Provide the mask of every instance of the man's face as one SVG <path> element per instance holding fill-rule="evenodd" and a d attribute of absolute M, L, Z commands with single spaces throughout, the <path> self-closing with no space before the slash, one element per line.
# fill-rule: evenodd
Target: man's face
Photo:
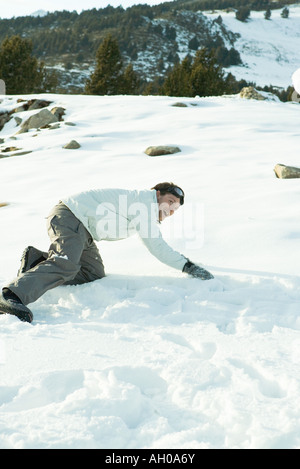
<path fill-rule="evenodd" d="M 160 191 L 157 191 L 157 199 L 159 207 L 159 222 L 163 221 L 166 217 L 173 215 L 176 210 L 180 207 L 180 199 L 174 195 L 169 193 L 167 193 L 163 195 L 160 194 Z"/>

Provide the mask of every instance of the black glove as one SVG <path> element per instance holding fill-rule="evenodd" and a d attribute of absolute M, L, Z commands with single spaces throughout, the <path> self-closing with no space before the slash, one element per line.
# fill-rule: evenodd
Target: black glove
<path fill-rule="evenodd" d="M 184 265 L 183 269 L 183 273 L 184 272 L 194 277 L 199 278 L 203 280 L 207 280 L 215 278 L 212 274 L 203 268 L 189 261 Z"/>

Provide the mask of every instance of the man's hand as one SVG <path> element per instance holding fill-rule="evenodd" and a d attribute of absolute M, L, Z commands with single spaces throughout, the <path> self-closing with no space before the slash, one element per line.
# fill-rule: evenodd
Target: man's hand
<path fill-rule="evenodd" d="M 215 278 L 212 274 L 203 268 L 189 261 L 188 261 L 183 268 L 183 272 L 184 272 L 194 277 L 199 278 L 203 280 L 207 280 Z"/>

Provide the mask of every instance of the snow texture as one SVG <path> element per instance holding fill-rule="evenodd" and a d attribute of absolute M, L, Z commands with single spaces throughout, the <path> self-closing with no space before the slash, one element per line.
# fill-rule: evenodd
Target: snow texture
<path fill-rule="evenodd" d="M 233 66 L 226 69 L 232 73 L 237 79 L 244 79 L 255 83 L 259 86 L 271 85 L 286 88 L 291 85 L 290 78 L 291 74 L 300 66 L 299 50 L 300 42 L 299 28 L 300 10 L 300 4 L 288 5 L 289 13 L 289 18 L 281 18 L 282 8 L 272 10 L 270 20 L 265 20 L 265 11 L 251 11 L 250 17 L 246 22 L 242 22 L 236 19 L 234 11 L 229 12 L 221 11 L 217 11 L 213 13 L 206 12 L 207 18 L 216 18 L 220 15 L 226 28 L 233 32 L 241 35 L 234 44 L 234 48 L 239 51 L 243 64 L 240 66 Z M 230 49 L 231 46 L 229 42 L 226 46 Z"/>
<path fill-rule="evenodd" d="M 114 243 L 98 242 L 107 273 L 105 278 L 86 285 L 59 287 L 50 291 L 30 306 L 34 315 L 33 324 L 23 323 L 9 314 L 0 316 L 0 448 L 124 448 L 227 448 L 300 448 L 300 317 L 299 241 L 300 237 L 299 180 L 276 179 L 273 169 L 277 162 L 299 167 L 299 103 L 244 100 L 240 96 L 181 99 L 188 107 L 171 106 L 181 98 L 141 96 L 91 96 L 39 95 L 66 109 L 65 120 L 77 124 L 70 126 L 61 121 L 59 129 L 32 130 L 16 136 L 15 145 L 33 153 L 1 159 L 0 202 L 9 204 L 0 208 L 0 281 L 2 286 L 16 275 L 23 250 L 29 244 L 43 250 L 49 249 L 45 218 L 60 198 L 78 191 L 99 187 L 150 188 L 158 182 L 172 181 L 184 187 L 187 202 L 173 217 L 162 224 L 163 235 L 172 246 L 213 273 L 216 279 L 204 282 L 169 268 L 150 255 L 137 237 Z M 152 158 L 144 154 L 145 147 L 158 144 L 175 145 L 181 148 L 181 153 Z M 5 146 L 18 129 L 13 118 L 0 133 Z M 2 96 L 1 110 L 14 108 L 17 99 L 33 96 Z M 71 139 L 76 139 L 82 147 L 71 152 L 61 147 Z"/>

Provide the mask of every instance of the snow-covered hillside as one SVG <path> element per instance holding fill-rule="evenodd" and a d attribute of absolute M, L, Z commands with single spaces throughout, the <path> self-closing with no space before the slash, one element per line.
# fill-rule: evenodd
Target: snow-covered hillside
<path fill-rule="evenodd" d="M 234 44 L 235 49 L 239 51 L 244 66 L 234 66 L 227 69 L 238 79 L 244 79 L 254 82 L 259 86 L 270 85 L 287 88 L 290 84 L 290 77 L 294 70 L 300 66 L 300 58 L 299 54 L 300 46 L 300 4 L 288 6 L 289 12 L 289 17 L 285 19 L 281 17 L 282 9 L 272 10 L 270 21 L 265 19 L 265 11 L 258 12 L 252 11 L 249 19 L 245 22 L 238 21 L 235 17 L 235 13 L 231 12 L 227 13 L 223 11 L 214 12 L 213 14 L 206 12 L 206 15 L 210 18 L 216 18 L 220 15 L 226 28 L 234 33 L 238 33 L 240 37 Z"/>
<path fill-rule="evenodd" d="M 32 153 L 0 159 L 0 202 L 9 204 L 0 208 L 0 285 L 14 278 L 24 246 L 31 245 L 44 249 L 48 247 L 45 218 L 52 207 L 64 195 L 95 187 L 150 188 L 159 181 L 171 180 L 186 189 L 186 204 L 162 228 L 163 234 L 172 246 L 211 271 L 216 278 L 206 282 L 191 278 L 160 263 L 135 237 L 115 243 L 98 242 L 108 277 L 87 285 L 58 288 L 48 292 L 31 306 L 34 316 L 33 324 L 23 323 L 13 316 L 0 315 L 0 448 L 300 448 L 300 354 L 299 201 L 300 191 L 299 180 L 278 180 L 272 171 L 277 162 L 299 167 L 299 104 L 244 100 L 236 96 L 229 97 L 181 99 L 188 107 L 172 107 L 179 98 L 117 96 L 109 97 L 42 95 L 53 102 L 50 107 L 63 106 L 67 112 L 59 127 L 15 135 L 18 129 L 14 118 L 0 131 L 1 150 L 13 146 Z M 178 145 L 182 151 L 172 156 L 150 157 L 143 152 L 149 145 Z M 19 97 L 2 96 L 1 110 L 13 109 Z M 76 150 L 65 150 L 62 146 L 74 138 L 82 147 Z M 16 115 L 23 119 L 28 111 Z"/>

